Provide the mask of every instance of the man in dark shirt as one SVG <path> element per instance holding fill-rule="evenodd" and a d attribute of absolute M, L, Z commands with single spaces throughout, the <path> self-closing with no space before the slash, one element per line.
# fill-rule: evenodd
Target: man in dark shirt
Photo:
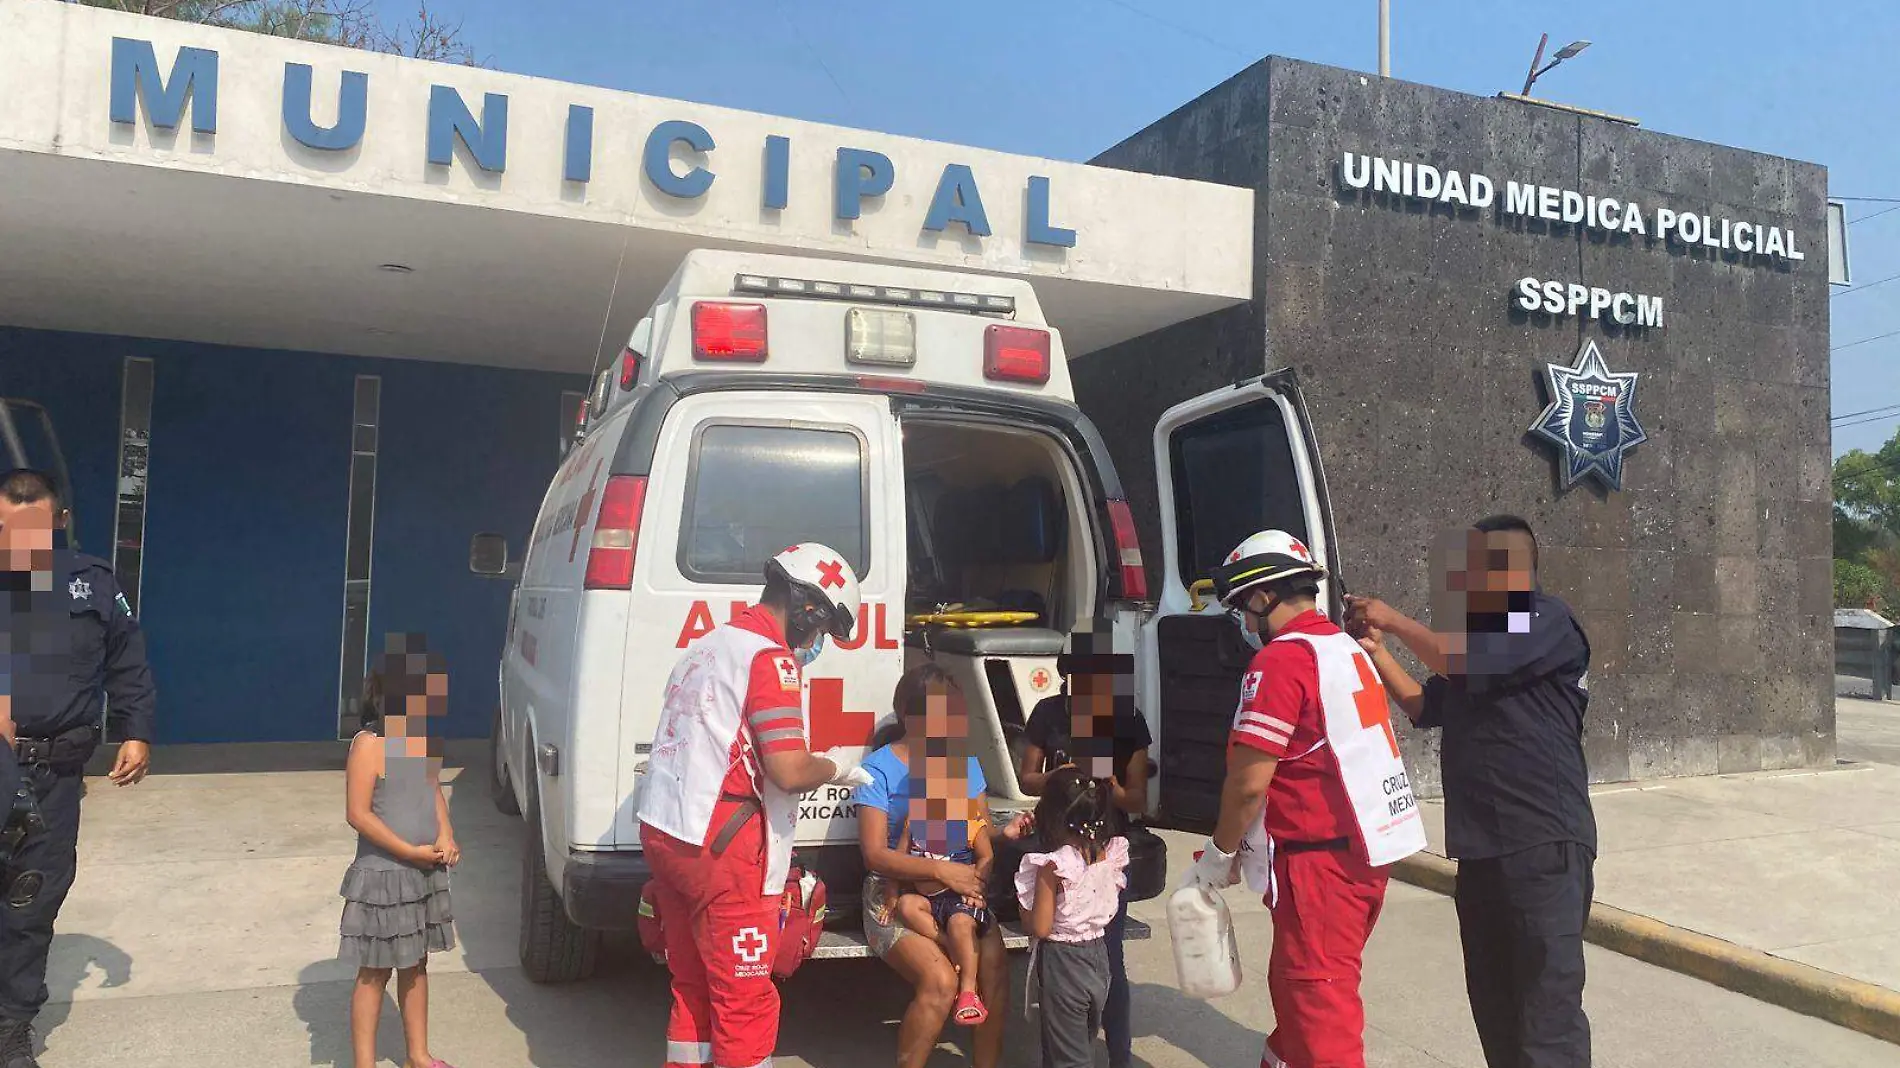
<path fill-rule="evenodd" d="M 1097 620 L 1071 634 L 1067 649 L 1058 659 L 1056 667 L 1065 680 L 1061 694 L 1038 701 L 1026 723 L 1018 779 L 1025 793 L 1039 797 L 1050 773 L 1070 764 L 1092 777 L 1110 780 L 1116 807 L 1128 817 L 1138 817 L 1146 810 L 1151 732 L 1133 700 L 1133 655 L 1113 650 L 1110 624 Z M 1121 1068 L 1132 1063 L 1131 995 L 1123 955 L 1123 932 L 1127 914 L 1126 888 L 1107 933 L 1111 981 L 1102 1021 L 1111 1068 Z"/>
<path fill-rule="evenodd" d="M 1584 633 L 1566 605 L 1536 587 L 1536 538 L 1526 520 L 1500 515 L 1476 523 L 1441 574 L 1454 623 L 1434 612 L 1435 631 L 1377 600 L 1352 598 L 1349 622 L 1372 656 L 1388 692 L 1418 727 L 1443 729 L 1441 752 L 1447 854 L 1460 861 L 1455 894 L 1472 1014 L 1489 1068 L 1587 1068 L 1590 1062 L 1589 1024 L 1581 1003 L 1585 976 L 1582 935 L 1593 894 L 1593 868 L 1597 839 L 1582 741 L 1590 649 Z M 1382 644 L 1385 632 L 1397 637 L 1434 673 L 1422 689 Z"/>
<path fill-rule="evenodd" d="M 0 474 L 0 677 L 1 741 L 15 749 L 25 785 L 34 792 L 45 828 L 21 841 L 0 885 L 0 1068 L 37 1068 L 31 1023 L 48 996 L 45 975 L 55 919 L 74 878 L 83 768 L 98 744 L 102 695 L 110 698 L 109 714 L 124 738 L 110 780 L 121 787 L 139 782 L 146 774 L 153 723 L 154 690 L 141 632 L 106 561 L 54 548 L 54 531 L 64 525 L 66 514 L 53 480 L 41 471 L 18 469 Z"/>

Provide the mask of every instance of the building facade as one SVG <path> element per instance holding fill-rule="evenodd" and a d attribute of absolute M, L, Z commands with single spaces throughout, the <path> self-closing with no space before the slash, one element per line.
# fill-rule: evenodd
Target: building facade
<path fill-rule="evenodd" d="M 1628 123 L 1509 99 L 1487 99 L 1272 57 L 1099 156 L 1094 163 L 1249 187 L 1256 197 L 1254 302 L 1097 352 L 1074 368 L 1079 400 L 1102 423 L 1150 425 L 1167 406 L 1226 382 L 1291 365 L 1313 410 L 1348 586 L 1423 615 L 1429 604 L 1428 548 L 1435 534 L 1498 511 L 1523 514 L 1540 532 L 1543 586 L 1573 604 L 1592 642 L 1587 749 L 1595 779 L 1614 780 L 1821 765 L 1834 760 L 1826 171 L 1819 166 L 1642 130 Z M 1565 486 L 1566 464 L 1530 429 L 1552 399 L 1548 364 L 1572 365 L 1593 344 L 1613 373 L 1637 373 L 1631 407 L 1645 439 L 1623 453 L 1620 490 L 1591 475 Z M 1153 485 L 1151 443 L 1120 437 L 1115 458 L 1132 493 Z M 1436 780 L 1435 736 L 1413 733 L 1405 742 L 1423 786 Z M 1560 312 L 1544 301 L 1549 283 L 1560 283 Z"/>

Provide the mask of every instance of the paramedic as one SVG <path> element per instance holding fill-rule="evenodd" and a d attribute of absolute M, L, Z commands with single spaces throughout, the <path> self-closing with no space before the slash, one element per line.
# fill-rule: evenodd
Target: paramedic
<path fill-rule="evenodd" d="M 1593 894 L 1593 869 L 1597 838 L 1582 740 L 1590 650 L 1586 637 L 1564 602 L 1541 591 L 1536 580 L 1537 544 L 1528 521 L 1507 514 L 1482 520 L 1441 547 L 1439 594 L 1459 630 L 1450 631 L 1434 607 L 1435 628 L 1427 628 L 1380 601 L 1350 598 L 1349 625 L 1363 636 L 1391 693 L 1417 726 L 1443 728 L 1441 755 L 1447 853 L 1459 861 L 1455 894 L 1471 1010 L 1489 1068 L 1583 1068 L 1590 1064 L 1590 1028 L 1581 1002 L 1586 971 L 1582 937 Z M 1382 633 L 1399 638 L 1434 674 L 1421 688 L 1383 645 Z"/>
<path fill-rule="evenodd" d="M 1267 1068 L 1364 1068 L 1364 1013 L 1359 991 L 1363 950 L 1382 908 L 1388 876 L 1385 866 L 1424 847 L 1425 836 L 1388 718 L 1386 697 L 1362 648 L 1316 609 L 1323 568 L 1299 540 L 1273 529 L 1247 538 L 1213 574 L 1217 596 L 1240 620 L 1248 640 L 1265 639 L 1242 680 L 1239 705 L 1231 732 L 1219 822 L 1188 875 L 1188 884 L 1216 890 L 1233 884 L 1244 869 L 1251 885 L 1265 894 L 1275 927 L 1267 977 L 1276 1023 L 1260 1062 Z"/>
<path fill-rule="evenodd" d="M 768 560 L 761 602 L 691 643 L 667 681 L 661 716 L 637 810 L 672 975 L 673 1003 L 666 1034 L 666 1067 L 750 1068 L 770 1062 L 777 1039 L 780 997 L 770 975 L 778 934 L 778 905 L 788 870 L 800 795 L 826 783 L 856 786 L 866 779 L 854 761 L 831 752 L 818 756 L 807 751 L 801 706 L 802 668 L 820 653 L 827 637 L 850 638 L 861 605 L 857 577 L 842 555 L 823 545 L 804 542 Z"/>

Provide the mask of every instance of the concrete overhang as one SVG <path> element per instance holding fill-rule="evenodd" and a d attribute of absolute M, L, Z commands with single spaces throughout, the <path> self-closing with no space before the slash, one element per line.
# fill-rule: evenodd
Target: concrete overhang
<path fill-rule="evenodd" d="M 1252 297 L 1253 191 L 885 135 L 551 81 L 270 38 L 44 0 L 0 0 L 0 324 L 295 350 L 578 371 L 617 348 L 689 248 L 761 249 L 1027 277 L 1073 357 Z M 712 138 L 708 151 L 673 140 L 664 173 L 712 172 L 712 184 L 695 197 L 670 194 L 654 183 L 644 153 L 656 126 L 690 122 Z M 839 219 L 838 183 L 869 172 L 839 161 L 848 148 L 890 160 L 889 192 L 858 199 L 859 218 Z M 958 221 L 933 231 L 925 221 L 963 166 L 991 231 L 979 238 Z M 309 134 L 348 118 L 346 79 L 366 81 L 361 136 L 345 149 L 311 148 Z M 429 144 L 465 106 L 466 138 L 449 138 L 451 162 L 429 162 Z M 785 138 L 782 209 L 768 206 L 773 138 Z M 167 97 L 196 69 L 189 100 L 167 128 Z M 585 182 L 566 178 L 575 144 L 591 145 Z M 131 121 L 114 121 L 114 76 L 135 107 Z M 499 98 L 506 98 L 505 157 L 492 156 Z M 310 68 L 310 106 L 293 90 L 298 64 Z M 577 109 L 591 109 L 591 137 L 577 132 Z M 1073 247 L 1048 242 L 1056 228 L 1075 231 Z"/>

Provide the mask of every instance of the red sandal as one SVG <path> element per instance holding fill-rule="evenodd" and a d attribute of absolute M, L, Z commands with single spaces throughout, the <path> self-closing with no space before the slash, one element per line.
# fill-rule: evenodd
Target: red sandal
<path fill-rule="evenodd" d="M 977 993 L 973 991 L 959 993 L 956 999 L 953 1017 L 958 1024 L 972 1027 L 979 1026 L 987 1020 L 988 1015 L 987 1010 Z"/>

